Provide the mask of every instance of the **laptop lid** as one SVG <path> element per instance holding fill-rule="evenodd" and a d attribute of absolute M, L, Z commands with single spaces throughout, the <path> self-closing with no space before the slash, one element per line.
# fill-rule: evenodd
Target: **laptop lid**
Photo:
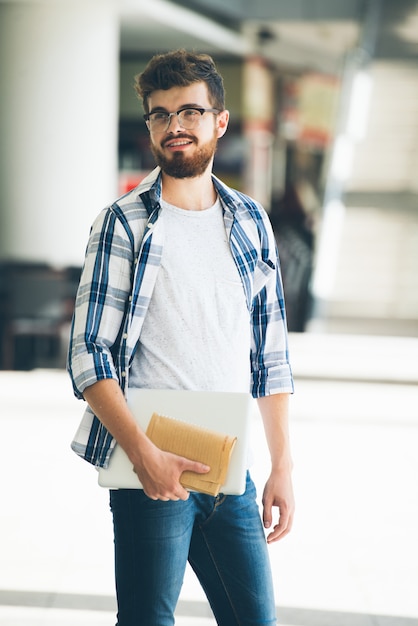
<path fill-rule="evenodd" d="M 248 455 L 250 432 L 250 422 L 253 400 L 250 394 L 234 392 L 210 392 L 175 390 L 129 389 L 127 402 L 132 412 L 144 432 L 154 412 L 191 423 L 238 438 L 231 457 L 225 484 L 221 488 L 222 493 L 233 495 L 241 495 L 245 490 L 246 472 L 248 468 Z M 116 445 L 111 457 L 108 468 L 99 468 L 99 485 L 108 488 L 142 488 L 140 482 L 125 452 L 120 446 Z"/>

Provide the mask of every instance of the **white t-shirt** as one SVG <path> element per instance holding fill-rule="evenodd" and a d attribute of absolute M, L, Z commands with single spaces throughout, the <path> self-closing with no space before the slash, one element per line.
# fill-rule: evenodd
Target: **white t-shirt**
<path fill-rule="evenodd" d="M 130 387 L 250 392 L 250 349 L 251 335 L 249 313 L 241 280 L 230 249 L 224 223 L 221 204 L 218 200 L 211 208 L 201 211 L 186 210 L 161 202 L 161 213 L 159 220 L 163 220 L 164 236 L 164 246 L 158 276 L 141 333 L 139 346 L 130 372 Z"/>

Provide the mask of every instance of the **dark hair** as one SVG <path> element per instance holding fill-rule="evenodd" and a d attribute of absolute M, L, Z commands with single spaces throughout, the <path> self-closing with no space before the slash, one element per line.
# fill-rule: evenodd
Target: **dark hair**
<path fill-rule="evenodd" d="M 207 84 L 209 99 L 212 106 L 222 111 L 225 107 L 225 94 L 222 76 L 218 72 L 213 60 L 209 55 L 190 52 L 182 49 L 167 53 L 155 55 L 149 62 L 144 71 L 135 77 L 135 90 L 142 101 L 145 113 L 149 113 L 148 98 L 154 90 L 167 90 L 176 86 L 187 86 L 193 83 L 202 81 Z"/>

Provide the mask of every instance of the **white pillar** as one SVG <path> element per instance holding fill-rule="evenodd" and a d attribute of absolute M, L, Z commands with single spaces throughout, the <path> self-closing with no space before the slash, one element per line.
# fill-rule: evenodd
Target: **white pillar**
<path fill-rule="evenodd" d="M 272 181 L 274 130 L 274 83 L 273 74 L 262 58 L 256 57 L 248 57 L 244 63 L 243 81 L 244 121 L 244 133 L 248 147 L 248 151 L 244 178 L 245 186 L 244 191 L 261 203 L 266 210 L 270 209 L 272 189 Z"/>
<path fill-rule="evenodd" d="M 90 222 L 103 206 L 113 199 L 117 190 L 117 152 L 119 25 L 113 0 L 36 0 L 21 2 L 0 0 L 0 73 L 1 95 L 0 136 L 1 175 L 0 180 L 0 260 L 45 262 L 60 266 L 82 264 Z"/>

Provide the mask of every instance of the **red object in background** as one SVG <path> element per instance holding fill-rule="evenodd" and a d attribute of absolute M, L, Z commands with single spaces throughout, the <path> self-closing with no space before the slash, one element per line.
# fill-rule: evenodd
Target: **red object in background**
<path fill-rule="evenodd" d="M 337 77 L 319 73 L 311 72 L 299 77 L 288 80 L 284 86 L 282 111 L 281 118 L 284 135 L 287 139 L 319 149 L 325 149 L 333 139 L 337 107 L 337 102 L 341 83 Z"/>
<path fill-rule="evenodd" d="M 119 191 L 119 196 L 127 193 L 137 186 L 145 177 L 147 173 L 140 171 L 120 171 L 119 174 L 119 185 L 118 183 Z"/>

